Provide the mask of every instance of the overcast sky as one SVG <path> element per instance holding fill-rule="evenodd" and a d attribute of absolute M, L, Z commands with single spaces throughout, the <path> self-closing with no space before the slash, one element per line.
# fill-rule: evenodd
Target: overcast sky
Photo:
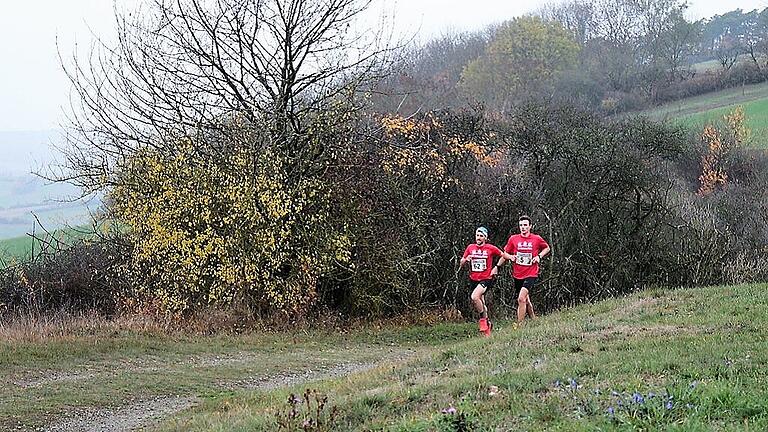
<path fill-rule="evenodd" d="M 68 103 L 69 84 L 60 67 L 56 47 L 57 37 L 61 52 L 71 55 L 77 43 L 80 52 L 86 52 L 93 38 L 92 34 L 111 35 L 113 20 L 113 0 L 0 0 L 0 130 L 38 130 L 54 128 L 63 120 L 62 107 Z M 393 13 L 397 28 L 404 32 L 414 33 L 419 30 L 421 39 L 450 30 L 471 30 L 536 10 L 547 1 L 535 0 L 399 0 L 395 3 L 388 0 L 388 10 Z M 690 0 L 690 18 L 701 18 L 723 13 L 738 8 L 745 10 L 761 9 L 768 6 L 768 0 Z M 136 0 L 118 0 L 119 4 L 135 4 Z"/>

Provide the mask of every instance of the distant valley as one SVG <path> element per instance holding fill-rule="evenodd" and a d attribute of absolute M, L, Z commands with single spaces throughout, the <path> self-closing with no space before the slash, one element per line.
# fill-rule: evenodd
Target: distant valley
<path fill-rule="evenodd" d="M 61 183 L 52 183 L 34 174 L 43 171 L 57 160 L 57 151 L 51 146 L 61 141 L 61 132 L 54 130 L 43 131 L 0 131 L 0 199 L 0 239 L 21 236 L 34 230 L 39 231 L 39 226 L 34 228 L 36 215 L 46 230 L 55 229 L 64 226 L 82 224 L 88 220 L 90 210 L 95 210 L 99 204 L 99 200 L 75 200 L 79 195 L 78 189 L 72 185 Z"/>

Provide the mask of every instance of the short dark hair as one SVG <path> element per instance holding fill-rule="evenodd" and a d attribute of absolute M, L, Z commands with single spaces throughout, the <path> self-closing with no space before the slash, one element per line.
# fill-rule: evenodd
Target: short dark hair
<path fill-rule="evenodd" d="M 526 220 L 530 223 L 529 224 L 531 223 L 531 218 L 529 216 L 525 215 L 521 215 L 518 220 L 520 222 Z"/>

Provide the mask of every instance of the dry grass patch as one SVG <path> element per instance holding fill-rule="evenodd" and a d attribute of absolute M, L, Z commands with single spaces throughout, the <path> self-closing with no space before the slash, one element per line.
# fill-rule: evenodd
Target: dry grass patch
<path fill-rule="evenodd" d="M 94 311 L 74 313 L 65 311 L 55 312 L 28 312 L 21 314 L 6 314 L 0 318 L 0 340 L 11 343 L 25 342 L 34 343 L 62 340 L 66 341 L 85 336 L 97 336 L 101 338 L 108 336 L 113 336 L 128 331 L 144 335 L 168 336 L 168 328 L 159 324 L 156 320 L 141 316 L 120 316 L 108 318 Z"/>

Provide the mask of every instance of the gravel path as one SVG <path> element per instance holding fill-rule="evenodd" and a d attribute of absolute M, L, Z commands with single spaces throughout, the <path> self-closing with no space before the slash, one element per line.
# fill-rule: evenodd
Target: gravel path
<path fill-rule="evenodd" d="M 188 397 L 160 397 L 149 400 L 141 401 L 122 407 L 80 412 L 61 422 L 47 427 L 41 430 L 48 432 L 95 432 L 132 431 L 193 406 L 196 400 Z"/>
<path fill-rule="evenodd" d="M 190 396 L 168 396 L 139 401 L 119 407 L 77 411 L 67 418 L 38 430 L 48 432 L 100 432 L 104 431 L 117 432 L 133 431 L 148 427 L 174 414 L 194 406 L 198 402 L 197 398 Z M 252 377 L 240 380 L 221 383 L 222 387 L 233 389 L 243 389 L 268 390 L 348 375 L 372 369 L 383 363 L 391 361 L 401 361 L 413 356 L 416 352 L 410 350 L 391 354 L 377 362 L 361 363 L 352 362 L 337 364 L 328 368 L 316 370 L 307 370 L 297 373 L 283 373 L 266 377 Z M 223 360 L 217 357 L 211 361 L 219 362 Z M 78 377 L 83 379 L 88 377 Z"/>

